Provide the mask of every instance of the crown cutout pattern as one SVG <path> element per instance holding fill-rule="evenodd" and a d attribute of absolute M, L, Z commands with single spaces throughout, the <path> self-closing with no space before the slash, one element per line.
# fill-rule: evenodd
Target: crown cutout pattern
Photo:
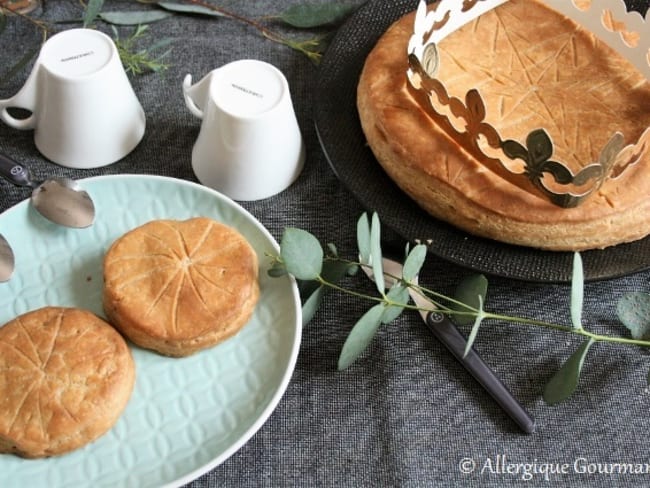
<path fill-rule="evenodd" d="M 635 143 L 626 146 L 623 133 L 615 132 L 600 151 L 598 160 L 587 164 L 575 173 L 566 165 L 553 159 L 554 147 L 551 137 L 544 128 L 535 129 L 528 134 L 524 143 L 510 139 L 503 139 L 495 127 L 490 124 L 485 103 L 478 89 L 470 89 L 463 100 L 449 95 L 447 88 L 436 76 L 440 63 L 437 45 L 446 35 L 506 1 L 500 0 L 441 0 L 433 11 L 427 12 L 426 1 L 420 0 L 414 23 L 414 31 L 408 44 L 408 89 L 419 105 L 424 108 L 440 128 L 453 137 L 481 163 L 499 176 L 530 192 L 540 193 L 556 205 L 566 208 L 576 207 L 610 180 L 614 180 L 630 167 L 645 158 L 650 158 L 650 127 L 646 129 Z M 546 0 L 546 4 L 587 28 L 631 62 L 646 78 L 650 79 L 650 22 L 646 22 L 636 11 L 628 13 L 622 0 Z"/>

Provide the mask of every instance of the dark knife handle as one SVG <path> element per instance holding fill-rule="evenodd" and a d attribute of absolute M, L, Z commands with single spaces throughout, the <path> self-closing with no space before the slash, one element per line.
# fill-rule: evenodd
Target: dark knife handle
<path fill-rule="evenodd" d="M 535 422 L 530 415 L 514 397 L 507 388 L 475 351 L 472 347 L 466 356 L 464 356 L 467 340 L 450 320 L 442 313 L 432 311 L 427 315 L 426 324 L 432 332 L 450 351 L 456 358 L 483 387 L 527 435 L 533 433 L 535 428 Z"/>
<path fill-rule="evenodd" d="M 9 181 L 19 186 L 30 187 L 34 186 L 31 174 L 28 168 L 22 165 L 4 154 L 0 153 L 0 175 Z"/>

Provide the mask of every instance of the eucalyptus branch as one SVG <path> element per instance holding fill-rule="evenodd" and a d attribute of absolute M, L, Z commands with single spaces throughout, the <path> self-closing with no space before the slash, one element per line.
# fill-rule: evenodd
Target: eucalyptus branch
<path fill-rule="evenodd" d="M 604 334 L 599 334 L 593 333 L 583 328 L 575 328 L 570 326 L 532 319 L 486 312 L 486 319 L 491 319 L 502 322 L 517 323 L 530 326 L 534 326 L 546 328 L 577 335 L 591 339 L 595 342 L 604 342 L 640 346 L 638 347 L 650 348 L 650 340 L 629 338 Z"/>
<path fill-rule="evenodd" d="M 315 279 L 321 286 L 324 286 L 332 290 L 341 292 L 342 293 L 369 301 L 373 301 L 389 305 L 391 304 L 388 299 L 384 296 L 379 297 L 370 295 L 350 289 L 329 281 L 320 276 Z"/>
<path fill-rule="evenodd" d="M 77 0 L 84 12 L 81 20 L 84 27 L 91 27 L 97 19 L 112 25 L 142 25 L 161 20 L 174 13 L 187 13 L 228 18 L 253 28 L 268 40 L 284 45 L 307 56 L 315 64 L 319 63 L 323 54 L 327 34 L 301 39 L 296 39 L 286 36 L 267 26 L 264 22 L 272 21 L 279 22 L 297 29 L 309 29 L 327 26 L 331 27 L 341 22 L 359 6 L 340 3 L 335 0 L 321 4 L 306 3 L 293 5 L 278 15 L 266 16 L 258 20 L 252 19 L 228 9 L 223 8 L 205 0 L 178 0 L 178 2 L 164 2 L 160 0 L 136 0 L 140 3 L 152 5 L 160 9 L 133 12 L 132 10 L 103 12 L 104 0 Z M 161 71 L 169 66 L 160 60 L 165 54 L 155 57 L 150 54 L 152 49 L 136 51 L 117 38 L 115 43 L 122 42 L 118 47 L 127 71 L 140 73 L 146 70 Z M 0 6 L 0 15 L 12 13 L 39 27 L 43 34 L 43 41 L 47 40 L 50 30 L 48 24 L 6 7 Z M 34 56 L 37 50 L 32 50 L 27 53 L 9 71 L 0 82 L 2 83 L 13 76 Z M 157 42 L 156 47 L 167 41 Z"/>
<path fill-rule="evenodd" d="M 288 273 L 303 283 L 311 283 L 303 304 L 303 323 L 308 323 L 320 305 L 325 288 L 369 301 L 373 306 L 354 324 L 339 356 L 339 369 L 348 368 L 365 349 L 380 326 L 392 322 L 405 310 L 434 311 L 444 314 L 461 325 L 473 324 L 467 343 L 467 352 L 476 338 L 481 324 L 489 321 L 543 328 L 582 337 L 583 341 L 546 385 L 543 397 L 550 405 L 565 400 L 575 391 L 585 358 L 593 344 L 598 342 L 650 348 L 650 294 L 641 292 L 625 295 L 618 303 L 617 310 L 619 318 L 632 334 L 632 338 L 591 332 L 581 323 L 584 290 L 582 261 L 578 252 L 574 256 L 570 299 L 570 325 L 485 311 L 484 306 L 487 289 L 487 279 L 482 276 L 462 280 L 454 296 L 449 296 L 420 285 L 416 279 L 425 260 L 426 248 L 421 244 L 410 250 L 407 246 L 400 276 L 384 271 L 380 241 L 379 218 L 374 214 L 371 223 L 364 213 L 357 224 L 358 261 L 339 257 L 334 245 L 329 244 L 330 254 L 326 255 L 317 239 L 306 231 L 293 228 L 285 229 L 281 242 L 279 256 L 272 256 L 272 265 L 268 275 L 277 276 Z M 375 282 L 379 296 L 365 293 L 338 283 L 347 275 L 353 274 L 362 268 Z M 409 303 L 411 290 L 429 299 L 431 307 L 425 308 Z"/>
<path fill-rule="evenodd" d="M 596 342 L 604 342 L 624 344 L 650 348 L 650 340 L 633 339 L 610 335 L 593 333 L 581 328 L 523 317 L 493 313 L 484 311 L 484 320 L 490 320 L 543 328 L 574 334 L 592 339 Z M 480 312 L 478 309 L 459 301 L 454 298 L 434 291 L 421 285 L 405 281 L 400 277 L 385 272 L 384 275 L 396 281 L 400 281 L 408 288 L 416 291 L 430 299 L 438 312 L 451 317 L 464 316 L 476 318 Z M 382 303 L 386 306 L 401 306 L 405 309 L 419 311 L 430 311 L 430 309 L 393 301 L 385 295 L 379 296 L 371 295 L 348 288 L 326 280 L 321 275 L 315 279 L 321 284 L 333 290 L 369 301 Z M 342 258 L 329 256 L 327 260 L 340 262 L 350 266 L 356 266 L 370 268 L 369 264 Z M 451 309 L 444 306 L 440 299 L 463 307 L 465 311 Z"/>
<path fill-rule="evenodd" d="M 137 49 L 136 46 L 137 41 L 145 36 L 148 29 L 147 25 L 138 25 L 131 35 L 124 39 L 120 38 L 117 29 L 113 28 L 114 41 L 121 60 L 127 73 L 140 74 L 146 71 L 158 72 L 168 69 L 169 65 L 163 62 L 163 58 L 170 52 L 168 50 L 158 56 L 154 57 L 151 53 L 156 47 L 160 47 L 160 43 L 156 46 L 145 49 Z"/>
<path fill-rule="evenodd" d="M 271 41 L 287 46 L 305 55 L 311 60 L 317 64 L 320 60 L 323 53 L 319 50 L 322 39 L 314 38 L 298 41 L 287 38 L 257 21 L 202 0 L 183 0 L 185 3 L 195 5 L 216 12 L 222 16 L 247 25 L 259 31 L 263 36 Z"/>

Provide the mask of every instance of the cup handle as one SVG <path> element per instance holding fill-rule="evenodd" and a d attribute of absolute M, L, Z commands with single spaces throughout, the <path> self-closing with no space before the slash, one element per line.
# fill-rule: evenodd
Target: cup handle
<path fill-rule="evenodd" d="M 21 107 L 12 103 L 13 99 L 6 100 L 0 100 L 0 107 L 3 109 L 0 113 L 0 118 L 8 125 L 14 128 L 22 130 L 27 130 L 35 128 L 35 117 L 33 113 L 28 117 L 23 119 L 18 119 L 14 117 L 9 113 L 7 109 L 12 107 L 21 108 L 30 109 L 26 107 Z"/>
<path fill-rule="evenodd" d="M 0 119 L 10 126 L 17 129 L 24 130 L 34 129 L 36 122 L 36 118 L 34 112 L 36 104 L 36 76 L 38 69 L 38 61 L 26 82 L 16 95 L 8 99 L 0 100 Z M 30 116 L 23 119 L 18 119 L 12 116 L 8 111 L 9 108 L 19 108 L 31 111 L 32 113 Z"/>
<path fill-rule="evenodd" d="M 190 93 L 192 86 L 192 76 L 189 74 L 187 74 L 183 81 L 183 92 L 185 103 L 190 112 L 198 118 L 203 119 L 204 114 L 202 110 L 198 107 L 190 95 Z"/>

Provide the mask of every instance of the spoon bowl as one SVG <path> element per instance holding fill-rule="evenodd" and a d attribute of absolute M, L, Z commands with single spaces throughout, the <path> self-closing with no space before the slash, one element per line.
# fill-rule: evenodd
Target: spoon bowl
<path fill-rule="evenodd" d="M 75 228 L 85 228 L 93 224 L 95 216 L 95 210 L 93 202 L 88 193 L 84 191 L 77 182 L 69 178 L 50 178 L 41 182 L 33 180 L 29 169 L 13 160 L 5 155 L 0 154 L 0 174 L 6 179 L 18 186 L 29 187 L 33 189 L 31 202 L 35 209 L 45 218 L 59 225 Z"/>
<path fill-rule="evenodd" d="M 2 234 L 0 234 L 0 282 L 4 282 L 8 281 L 11 277 L 13 273 L 15 266 L 15 258 L 12 250 L 9 244 Z"/>
<path fill-rule="evenodd" d="M 33 190 L 31 200 L 34 207 L 39 213 L 52 222 L 69 227 L 78 228 L 88 227 L 94 223 L 94 205 L 88 193 L 82 189 L 78 182 L 69 178 L 50 178 L 39 185 Z"/>

